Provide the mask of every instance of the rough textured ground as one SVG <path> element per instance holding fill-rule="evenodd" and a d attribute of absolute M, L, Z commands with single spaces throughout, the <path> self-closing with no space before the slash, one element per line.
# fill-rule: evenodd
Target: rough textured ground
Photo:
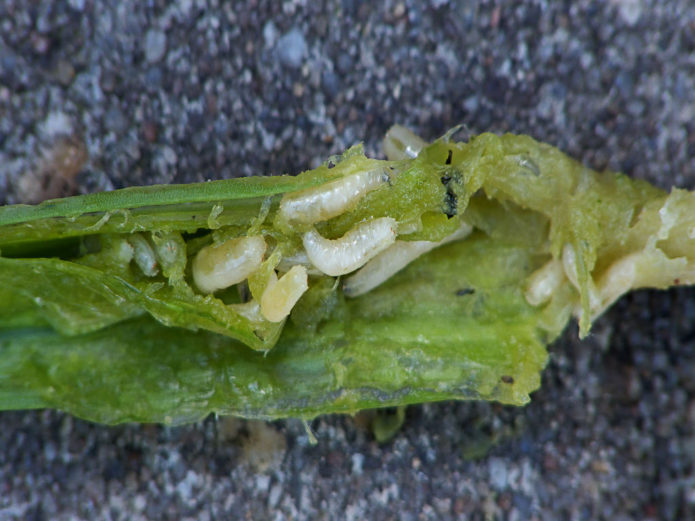
<path fill-rule="evenodd" d="M 474 2 L 449 0 L 365 2 L 357 0 L 315 2 L 306 0 L 232 2 L 193 0 L 135 2 L 3 0 L 0 4 L 0 202 L 30 201 L 57 195 L 153 183 L 194 181 L 266 172 L 297 172 L 361 139 L 374 154 L 388 125 L 400 121 L 430 139 L 461 122 L 472 131 L 525 132 L 554 144 L 593 167 L 617 169 L 663 186 L 695 187 L 695 4 L 689 0 L 534 1 Z M 319 444 L 311 447 L 302 424 L 291 421 L 272 424 L 209 421 L 179 429 L 136 425 L 101 427 L 52 411 L 0 413 L 0 520 L 217 519 L 427 519 L 590 520 L 695 519 L 695 290 L 683 289 L 669 292 L 641 292 L 624 299 L 599 321 L 589 339 L 579 343 L 574 325 L 551 349 L 551 361 L 532 403 L 521 410 L 480 403 L 442 403 L 409 408 L 403 429 L 385 446 L 374 442 L 362 418 L 326 417 L 311 423 Z"/>

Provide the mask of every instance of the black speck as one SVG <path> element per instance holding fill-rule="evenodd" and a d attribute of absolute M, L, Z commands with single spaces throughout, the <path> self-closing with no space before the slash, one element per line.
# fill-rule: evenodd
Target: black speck
<path fill-rule="evenodd" d="M 475 293 L 475 290 L 471 288 L 461 288 L 463 289 L 459 289 L 455 292 L 456 296 L 463 296 L 470 295 Z"/>
<path fill-rule="evenodd" d="M 327 168 L 330 169 L 334 168 L 336 166 L 334 162 L 332 161 L 328 161 Z"/>
<path fill-rule="evenodd" d="M 511 376 L 507 375 L 503 375 L 502 377 L 501 375 L 501 381 L 506 384 L 513 384 L 514 382 L 514 378 Z"/>
<path fill-rule="evenodd" d="M 451 149 L 449 149 L 447 158 L 445 162 L 446 165 L 451 165 L 452 162 L 453 152 Z"/>
<path fill-rule="evenodd" d="M 457 215 L 458 197 L 453 188 L 451 182 L 453 178 L 449 173 L 445 173 L 440 179 L 442 183 L 447 189 L 444 199 L 443 211 L 449 219 Z"/>
<path fill-rule="evenodd" d="M 238 292 L 242 303 L 245 303 L 251 300 L 251 294 L 248 285 L 243 284 L 245 285 L 239 285 L 238 288 Z"/>
<path fill-rule="evenodd" d="M 457 215 L 457 203 L 458 205 L 457 196 L 451 190 L 447 190 L 446 196 L 445 197 L 444 212 L 449 219 Z"/>

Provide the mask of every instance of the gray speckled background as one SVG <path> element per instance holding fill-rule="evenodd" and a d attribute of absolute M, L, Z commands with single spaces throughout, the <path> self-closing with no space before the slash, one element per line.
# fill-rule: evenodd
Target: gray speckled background
<path fill-rule="evenodd" d="M 472 131 L 525 132 L 556 145 L 595 168 L 614 168 L 664 187 L 695 187 L 695 4 L 689 0 L 534 1 L 474 2 L 446 0 L 413 1 L 179 1 L 1 0 L 0 5 L 0 202 L 20 202 L 49 196 L 142 184 L 196 181 L 266 172 L 299 172 L 360 139 L 376 155 L 382 135 L 393 122 L 404 123 L 429 139 L 462 122 Z M 667 292 L 640 292 L 624 299 L 598 321 L 589 339 L 578 342 L 575 324 L 550 348 L 551 360 L 530 406 L 519 409 L 480 403 L 442 403 L 408 408 L 405 426 L 389 444 L 375 444 L 362 418 L 324 417 L 311 423 L 319 444 L 311 447 L 302 425 L 293 421 L 265 425 L 211 420 L 181 428 L 132 425 L 102 428 L 53 411 L 0 413 L 0 520 L 280 519 L 415 520 L 425 519 L 590 520 L 695 519 L 695 291 L 681 289 Z M 490 438 L 496 441 L 487 454 L 470 459 Z"/>

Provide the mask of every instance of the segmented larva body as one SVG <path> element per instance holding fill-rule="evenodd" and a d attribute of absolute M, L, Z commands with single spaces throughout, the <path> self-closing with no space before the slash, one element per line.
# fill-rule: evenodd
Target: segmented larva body
<path fill-rule="evenodd" d="M 134 234 L 127 239 L 133 248 L 133 258 L 136 264 L 147 277 L 153 277 L 157 275 L 159 270 L 155 253 L 152 247 L 145 237 L 139 234 Z"/>
<path fill-rule="evenodd" d="M 260 267 L 266 248 L 266 244 L 263 236 L 253 236 L 230 239 L 220 244 L 207 246 L 199 251 L 192 263 L 192 274 L 196 285 L 203 293 L 210 293 L 241 282 Z"/>
<path fill-rule="evenodd" d="M 472 227 L 466 223 L 462 223 L 462 225 L 457 231 L 440 241 L 397 241 L 367 263 L 353 275 L 346 279 L 342 289 L 347 296 L 355 297 L 366 293 L 380 285 L 422 255 L 437 247 L 456 240 L 463 239 L 471 233 Z"/>
<path fill-rule="evenodd" d="M 289 222 L 301 224 L 313 224 L 339 215 L 343 213 L 365 195 L 388 181 L 388 174 L 381 169 L 374 169 L 360 172 L 341 178 L 318 187 L 308 189 L 295 193 L 285 195 L 280 203 L 279 214 Z"/>
<path fill-rule="evenodd" d="M 303 244 L 308 257 L 312 264 L 322 272 L 330 276 L 338 276 L 354 271 L 394 243 L 397 233 L 397 223 L 395 219 L 387 217 L 383 217 L 360 223 L 339 239 L 331 240 L 324 238 L 315 230 L 307 231 L 303 237 Z"/>
<path fill-rule="evenodd" d="M 308 288 L 308 280 L 307 271 L 305 267 L 301 265 L 295 265 L 278 280 L 275 276 L 270 280 L 261 297 L 260 310 L 264 318 L 271 322 L 279 322 L 287 317 L 296 303 L 302 295 Z"/>
<path fill-rule="evenodd" d="M 394 160 L 411 159 L 417 157 L 420 151 L 428 144 L 407 128 L 400 125 L 394 125 L 389 129 L 384 138 L 383 145 L 383 149 L 386 156 L 389 160 Z"/>

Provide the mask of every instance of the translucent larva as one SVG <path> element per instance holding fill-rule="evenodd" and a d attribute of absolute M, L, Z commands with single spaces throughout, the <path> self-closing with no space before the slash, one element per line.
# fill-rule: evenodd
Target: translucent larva
<path fill-rule="evenodd" d="M 421 150 L 426 146 L 426 142 L 420 138 L 407 128 L 400 125 L 394 125 L 389 130 L 384 137 L 383 148 L 385 154 L 389 160 L 394 160 L 411 159 L 417 157 Z"/>
<path fill-rule="evenodd" d="M 599 306 L 592 306 L 592 319 L 600 314 L 621 296 L 625 293 L 638 286 L 638 268 L 641 258 L 644 254 L 641 252 L 628 255 L 613 263 L 606 271 L 599 282 L 598 287 L 599 297 L 598 295 Z"/>
<path fill-rule="evenodd" d="M 464 222 L 461 227 L 455 232 L 441 241 L 436 242 L 430 241 L 397 241 L 367 263 L 353 275 L 346 279 L 342 289 L 347 296 L 355 297 L 365 293 L 380 285 L 422 255 L 441 245 L 464 238 L 470 234 L 472 227 Z"/>
<path fill-rule="evenodd" d="M 157 275 L 159 270 L 155 253 L 152 247 L 145 237 L 139 234 L 134 234 L 127 239 L 133 248 L 133 258 L 136 264 L 147 277 L 153 277 Z"/>
<path fill-rule="evenodd" d="M 562 262 L 556 259 L 552 259 L 543 266 L 537 270 L 529 277 L 527 289 L 525 293 L 525 297 L 528 303 L 534 306 L 540 305 L 548 301 L 559 287 L 566 280 Z"/>
<path fill-rule="evenodd" d="M 262 295 L 260 305 L 260 309 L 262 316 L 271 322 L 279 322 L 287 317 L 296 303 L 302 295 L 308 288 L 308 280 L 307 271 L 305 267 L 301 265 L 295 265 L 278 280 L 276 277 L 271 278 L 268 285 Z"/>
<path fill-rule="evenodd" d="M 174 232 L 156 232 L 152 234 L 152 243 L 157 259 L 160 263 L 163 274 L 172 281 L 179 281 L 183 280 L 187 260 L 186 253 L 186 245 L 180 233 Z"/>
<path fill-rule="evenodd" d="M 287 221 L 300 224 L 311 224 L 337 216 L 343 213 L 369 192 L 377 188 L 388 181 L 388 175 L 383 169 L 375 169 L 356 173 L 328 183 L 319 187 L 307 189 L 296 193 L 285 195 L 280 203 L 279 215 Z"/>
<path fill-rule="evenodd" d="M 230 239 L 220 244 L 207 246 L 199 251 L 192 264 L 192 273 L 196 286 L 204 293 L 210 293 L 230 286 L 246 279 L 260 266 L 266 249 L 266 244 L 263 236 L 253 236 Z"/>
<path fill-rule="evenodd" d="M 394 243 L 397 233 L 397 223 L 395 219 L 387 217 L 383 217 L 361 223 L 346 233 L 342 238 L 330 240 L 323 237 L 315 230 L 307 231 L 303 237 L 303 244 L 308 257 L 312 264 L 323 273 L 332 276 L 338 276 L 354 271 Z"/>
<path fill-rule="evenodd" d="M 114 246 L 112 246 L 114 254 L 113 258 L 118 263 L 116 264 L 126 266 L 133 260 L 134 254 L 134 247 L 127 240 L 121 239 L 115 241 Z"/>

